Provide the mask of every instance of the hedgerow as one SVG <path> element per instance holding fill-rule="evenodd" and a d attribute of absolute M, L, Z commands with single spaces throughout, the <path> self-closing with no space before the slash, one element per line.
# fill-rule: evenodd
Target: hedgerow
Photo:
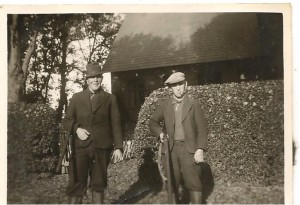
<path fill-rule="evenodd" d="M 58 126 L 55 120 L 55 111 L 46 105 L 38 103 L 34 104 L 24 103 L 8 103 L 8 125 L 7 140 L 8 176 L 8 180 L 14 180 L 17 178 L 26 176 L 29 173 L 35 173 L 50 172 L 54 171 L 59 152 L 58 149 Z"/>
<path fill-rule="evenodd" d="M 198 99 L 200 104 L 203 108 L 208 125 L 209 132 L 208 137 L 208 150 L 205 154 L 205 158 L 211 167 L 215 180 L 227 182 L 249 182 L 253 184 L 261 184 L 265 185 L 278 184 L 282 184 L 284 179 L 284 92 L 283 80 L 275 80 L 273 81 L 262 81 L 222 84 L 217 84 L 198 86 L 188 86 L 188 94 L 193 98 Z M 169 90 L 166 88 L 157 89 L 147 97 L 139 112 L 138 121 L 134 133 L 134 145 L 133 149 L 136 156 L 140 157 L 146 148 L 150 148 L 157 153 L 159 143 L 157 138 L 151 135 L 149 128 L 149 118 L 160 102 L 170 96 Z"/>

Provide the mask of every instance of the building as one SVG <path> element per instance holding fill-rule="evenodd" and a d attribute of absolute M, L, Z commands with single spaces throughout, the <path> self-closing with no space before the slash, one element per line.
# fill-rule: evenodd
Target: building
<path fill-rule="evenodd" d="M 190 85 L 197 85 L 215 83 L 239 82 L 249 80 L 283 79 L 283 23 L 282 14 L 278 13 L 155 13 L 142 13 L 140 14 L 127 14 L 105 64 L 103 69 L 111 73 L 112 85 L 112 91 L 118 98 L 124 122 L 136 122 L 140 108 L 145 98 L 154 90 L 164 86 L 163 83 L 170 74 L 175 71 L 183 71 Z"/>

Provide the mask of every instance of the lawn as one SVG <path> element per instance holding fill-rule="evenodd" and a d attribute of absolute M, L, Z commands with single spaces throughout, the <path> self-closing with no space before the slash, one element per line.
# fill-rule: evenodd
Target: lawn
<path fill-rule="evenodd" d="M 151 204 L 162 204 L 167 203 L 167 194 L 158 180 L 158 172 L 155 167 L 156 163 L 144 164 L 139 164 L 137 159 L 126 160 L 120 163 L 110 165 L 109 170 L 109 186 L 105 193 L 106 198 L 104 203 L 116 203 L 120 204 L 128 203 Z M 56 175 L 42 174 L 32 174 L 25 180 L 17 182 L 13 185 L 9 185 L 8 198 L 8 203 L 19 204 L 19 203 L 34 204 L 58 204 L 67 203 L 67 198 L 64 192 L 67 181 L 67 174 Z M 264 186 L 254 185 L 247 183 L 240 182 L 231 184 L 220 181 L 215 181 L 213 190 L 207 201 L 208 204 L 284 204 L 284 192 L 283 185 Z M 83 203 L 87 204 L 91 203 L 91 193 L 90 189 L 84 198 Z"/>

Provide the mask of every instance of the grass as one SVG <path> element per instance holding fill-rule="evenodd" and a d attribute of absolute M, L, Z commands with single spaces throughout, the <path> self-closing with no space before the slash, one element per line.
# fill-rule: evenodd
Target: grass
<path fill-rule="evenodd" d="M 160 182 L 156 181 L 158 172 L 155 168 L 156 163 L 144 164 L 139 164 L 138 159 L 131 159 L 115 164 L 110 165 L 109 170 L 109 186 L 105 193 L 106 198 L 104 203 L 118 203 L 161 204 L 167 204 L 167 195 Z M 24 182 L 19 182 L 10 188 L 8 192 L 8 203 L 19 204 L 25 203 L 28 204 L 56 204 L 67 203 L 67 198 L 64 191 L 67 183 L 67 175 L 65 174 L 51 176 L 49 175 L 34 174 L 29 176 Z M 269 186 L 255 185 L 248 183 L 241 182 L 232 184 L 219 181 L 215 181 L 215 185 L 213 191 L 207 200 L 208 204 L 284 204 L 284 186 L 280 184 Z M 87 195 L 83 198 L 83 203 L 87 204 L 91 203 L 91 193 L 89 189 Z"/>

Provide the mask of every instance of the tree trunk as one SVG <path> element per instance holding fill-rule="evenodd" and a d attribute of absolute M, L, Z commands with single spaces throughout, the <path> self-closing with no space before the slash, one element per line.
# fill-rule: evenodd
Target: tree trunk
<path fill-rule="evenodd" d="M 62 61 L 59 71 L 60 69 L 61 79 L 61 84 L 60 95 L 59 104 L 57 110 L 57 120 L 60 121 L 61 121 L 63 112 L 67 109 L 68 101 L 67 103 L 66 85 L 67 79 L 66 81 L 67 65 L 66 59 L 67 57 L 67 49 L 68 45 L 67 38 L 67 32 L 65 32 L 62 37 L 61 39 L 62 41 Z"/>
<path fill-rule="evenodd" d="M 24 60 L 22 66 L 21 63 L 22 62 L 21 55 L 21 38 L 20 33 L 21 23 L 22 19 L 16 14 L 11 14 L 13 15 L 9 15 L 10 24 L 9 29 L 9 38 L 10 36 L 9 45 L 9 51 L 8 74 L 8 102 L 18 102 L 22 100 L 26 92 L 26 82 L 28 67 L 30 60 L 35 48 L 35 45 L 37 34 L 35 30 L 30 38 L 30 43 L 27 49 Z"/>
<path fill-rule="evenodd" d="M 22 92 L 22 83 L 24 78 L 24 74 L 21 67 L 20 50 L 20 37 L 18 28 L 19 26 L 19 18 L 17 14 L 14 14 L 9 16 L 10 20 L 9 33 L 10 41 L 9 43 L 10 49 L 8 67 L 8 102 L 19 102 L 21 98 Z"/>
<path fill-rule="evenodd" d="M 30 38 L 30 43 L 27 49 L 24 60 L 22 65 L 22 69 L 24 76 L 22 82 L 22 87 L 23 89 L 22 94 L 25 95 L 26 93 L 26 81 L 28 73 L 28 68 L 30 61 L 32 55 L 35 49 L 35 44 L 37 36 L 37 31 L 33 31 L 33 33 Z"/>

